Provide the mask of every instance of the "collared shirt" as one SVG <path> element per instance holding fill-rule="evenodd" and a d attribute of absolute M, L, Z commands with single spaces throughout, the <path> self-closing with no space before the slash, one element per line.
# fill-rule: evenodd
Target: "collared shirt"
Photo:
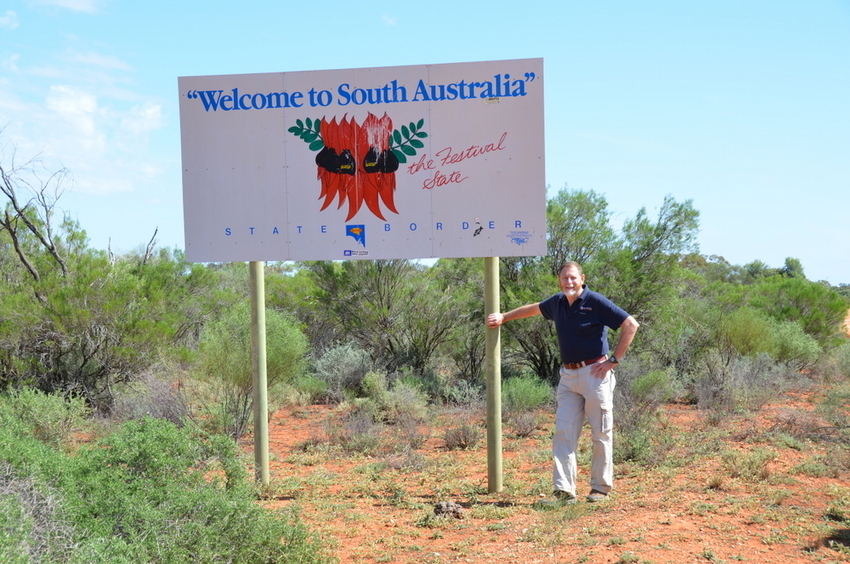
<path fill-rule="evenodd" d="M 565 295 L 560 292 L 539 303 L 540 310 L 544 318 L 555 322 L 562 363 L 576 363 L 608 354 L 607 329 L 618 329 L 630 315 L 600 293 L 589 290 L 587 286 L 583 284 L 583 290 L 579 297 L 570 305 Z"/>

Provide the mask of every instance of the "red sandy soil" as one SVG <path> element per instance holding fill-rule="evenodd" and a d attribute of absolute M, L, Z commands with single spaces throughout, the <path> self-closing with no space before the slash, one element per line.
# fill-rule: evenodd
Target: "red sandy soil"
<path fill-rule="evenodd" d="M 437 417 L 427 432 L 430 437 L 417 451 L 425 462 L 421 469 L 396 469 L 389 454 L 368 457 L 343 453 L 325 446 L 325 423 L 339 413 L 329 406 L 286 407 L 274 414 L 270 424 L 271 486 L 263 504 L 275 510 L 295 509 L 311 530 L 319 534 L 329 548 L 328 562 L 475 563 L 620 563 L 758 562 L 850 562 L 848 545 L 829 541 L 841 525 L 829 519 L 831 507 L 850 505 L 850 486 L 844 477 L 817 477 L 794 468 L 804 462 L 822 461 L 829 442 L 802 440 L 793 446 L 767 437 L 766 431 L 819 424 L 813 411 L 817 400 L 809 391 L 788 395 L 754 415 L 712 420 L 689 405 L 671 405 L 665 409 L 666 430 L 676 443 L 659 466 L 618 464 L 615 490 L 607 501 L 595 504 L 585 502 L 555 511 L 541 511 L 532 506 L 542 490 L 550 488 L 551 462 L 548 453 L 553 417 L 541 412 L 542 422 L 531 436 L 519 439 L 503 428 L 503 492 L 488 494 L 486 439 L 469 451 L 446 450 L 442 437 L 445 428 L 457 422 L 449 416 Z M 723 462 L 722 453 L 737 452 L 742 458 L 761 448 L 776 455 L 758 479 L 736 477 Z M 437 501 L 455 501 L 465 508 L 463 519 L 432 517 Z M 587 479 L 586 454 L 578 478 L 583 485 Z M 243 446 L 250 457 L 253 447 L 249 440 Z M 326 448 L 305 449 L 308 443 Z"/>

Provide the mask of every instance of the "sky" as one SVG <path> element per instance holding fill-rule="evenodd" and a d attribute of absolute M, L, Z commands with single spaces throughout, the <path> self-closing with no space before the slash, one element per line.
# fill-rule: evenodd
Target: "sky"
<path fill-rule="evenodd" d="M 757 260 L 779 268 L 789 256 L 800 260 L 808 279 L 850 284 L 850 0 L 709 0 L 464 2 L 440 0 L 424 2 L 347 1 L 299 2 L 226 2 L 187 0 L 5 0 L 0 6 L 0 153 L 4 167 L 38 157 L 46 170 L 67 169 L 70 174 L 57 206 L 81 223 L 93 247 L 121 253 L 143 248 L 156 232 L 158 246 L 184 248 L 178 77 L 339 69 L 535 58 L 544 58 L 546 178 L 550 196 L 562 188 L 592 190 L 606 197 L 615 227 L 644 208 L 653 217 L 667 195 L 700 211 L 699 253 L 742 265 Z"/>

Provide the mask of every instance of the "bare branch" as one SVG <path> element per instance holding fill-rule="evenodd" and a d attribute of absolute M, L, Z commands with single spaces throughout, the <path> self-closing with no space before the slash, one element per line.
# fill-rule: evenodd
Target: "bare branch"
<path fill-rule="evenodd" d="M 142 265 L 145 265 L 151 257 L 155 248 L 157 242 L 156 238 L 158 231 L 158 226 L 154 231 L 153 235 L 148 244 L 145 251 L 142 263 Z"/>
<path fill-rule="evenodd" d="M 13 156 L 9 170 L 0 165 L 0 190 L 7 199 L 14 216 L 9 216 L 8 209 L 1 227 L 7 229 L 17 243 L 18 253 L 25 265 L 29 262 L 25 257 L 25 253 L 20 243 L 20 223 L 33 235 L 59 266 L 64 277 L 68 272 L 67 265 L 55 242 L 52 219 L 55 212 L 56 203 L 63 192 L 62 184 L 69 172 L 64 168 L 48 174 L 46 179 L 41 178 L 36 169 L 37 159 L 30 160 L 21 167 L 15 165 Z M 28 192 L 31 196 L 25 203 L 19 199 L 20 191 Z M 25 173 L 33 178 L 34 182 L 28 181 L 21 173 Z"/>

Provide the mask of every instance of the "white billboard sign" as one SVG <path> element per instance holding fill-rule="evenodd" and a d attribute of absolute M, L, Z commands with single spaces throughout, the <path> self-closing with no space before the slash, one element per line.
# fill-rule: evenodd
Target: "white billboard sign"
<path fill-rule="evenodd" d="M 546 250 L 542 58 L 453 64 L 179 78 L 186 257 L 191 262 L 367 259 L 543 255 Z"/>

